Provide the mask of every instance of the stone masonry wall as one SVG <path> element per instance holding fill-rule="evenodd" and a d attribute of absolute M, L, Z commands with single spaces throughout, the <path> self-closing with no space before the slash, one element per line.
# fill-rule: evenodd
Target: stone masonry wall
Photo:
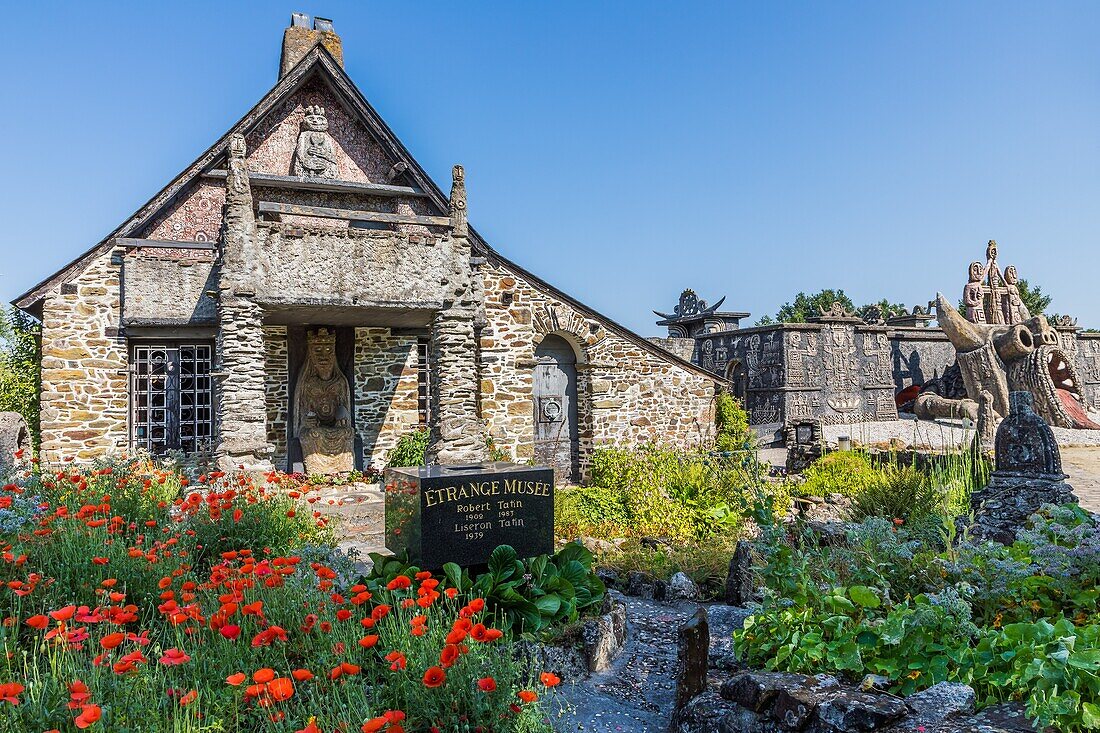
<path fill-rule="evenodd" d="M 354 358 L 355 422 L 356 433 L 363 442 L 363 466 L 384 467 L 387 454 L 396 444 L 401 435 L 416 428 L 418 424 L 417 338 L 413 336 L 395 335 L 387 328 L 356 328 Z"/>
<path fill-rule="evenodd" d="M 283 326 L 266 326 L 264 331 L 267 421 L 267 440 L 274 446 L 273 463 L 281 470 L 287 470 L 288 447 L 287 440 L 287 423 L 289 415 L 289 377 L 287 328 Z"/>
<path fill-rule="evenodd" d="M 578 352 L 578 425 L 582 475 L 595 446 L 634 446 L 651 441 L 682 446 L 694 445 L 713 435 L 713 403 L 716 387 L 714 380 L 669 358 L 664 358 L 606 328 L 604 324 L 577 311 L 573 307 L 534 286 L 519 275 L 492 261 L 482 268 L 487 324 L 481 336 L 481 411 L 497 446 L 506 449 L 521 461 L 532 458 L 534 436 L 532 390 L 535 346 L 548 334 L 555 333 L 567 339 Z"/>
<path fill-rule="evenodd" d="M 120 267 L 111 263 L 111 253 L 103 253 L 70 282 L 64 284 L 46 298 L 43 309 L 41 422 L 43 459 L 50 462 L 68 458 L 87 460 L 125 449 L 128 443 L 128 352 L 125 338 L 119 336 L 120 316 Z"/>

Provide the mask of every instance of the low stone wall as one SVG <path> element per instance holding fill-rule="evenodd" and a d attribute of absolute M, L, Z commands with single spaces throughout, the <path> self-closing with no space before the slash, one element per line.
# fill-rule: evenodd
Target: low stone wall
<path fill-rule="evenodd" d="M 386 328 L 357 328 L 355 333 L 354 376 L 355 427 L 363 445 L 363 466 L 385 467 L 387 454 L 397 443 L 401 435 L 416 428 L 419 422 L 418 405 L 417 340 L 416 336 L 396 335 Z"/>
<path fill-rule="evenodd" d="M 128 443 L 128 351 L 125 338 L 120 335 L 120 267 L 111 263 L 111 254 L 107 252 L 98 257 L 82 272 L 47 297 L 43 305 L 41 425 L 43 458 L 48 462 L 69 458 L 87 460 L 125 449 Z"/>
<path fill-rule="evenodd" d="M 288 470 L 288 437 L 289 401 L 289 350 L 286 326 L 269 326 L 264 328 L 265 362 L 265 383 L 267 414 L 267 441 L 274 446 L 273 462 L 276 467 L 282 470 Z"/>

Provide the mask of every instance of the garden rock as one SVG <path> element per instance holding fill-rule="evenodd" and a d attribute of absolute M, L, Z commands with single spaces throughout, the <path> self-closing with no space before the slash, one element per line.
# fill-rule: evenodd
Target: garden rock
<path fill-rule="evenodd" d="M 725 587 L 724 600 L 731 605 L 740 606 L 744 605 L 752 599 L 754 591 L 754 580 L 752 568 L 752 550 L 751 543 L 741 539 L 737 544 L 730 562 Z"/>
<path fill-rule="evenodd" d="M 597 567 L 594 571 L 597 577 L 604 583 L 607 588 L 618 588 L 621 582 L 621 578 L 613 569 L 602 567 Z"/>
<path fill-rule="evenodd" d="M 877 731 L 907 714 L 908 709 L 904 701 L 897 697 L 860 691 L 845 690 L 818 705 L 816 713 L 819 730 L 823 733 L 857 733 L 867 731 Z"/>
<path fill-rule="evenodd" d="M 670 600 L 697 600 L 700 594 L 698 587 L 684 572 L 677 572 L 670 578 L 668 590 Z"/>
<path fill-rule="evenodd" d="M 653 598 L 654 577 L 642 571 L 633 571 L 628 574 L 626 595 L 644 598 Z"/>
<path fill-rule="evenodd" d="M 906 722 L 914 726 L 921 725 L 928 727 L 938 724 L 951 715 L 969 715 L 975 711 L 976 697 L 974 690 L 966 684 L 948 682 L 940 682 L 905 699 L 912 715 Z"/>
<path fill-rule="evenodd" d="M 707 681 L 709 650 L 709 628 L 706 608 L 699 607 L 690 619 L 680 626 L 678 632 L 678 647 L 675 709 L 680 709 L 692 698 L 705 690 L 707 686 Z"/>
<path fill-rule="evenodd" d="M 625 602 L 617 593 L 613 594 L 609 593 L 607 597 L 610 601 L 609 606 L 600 617 L 586 621 L 582 634 L 588 672 L 601 672 L 609 669 L 622 652 L 627 641 L 627 610 Z"/>
<path fill-rule="evenodd" d="M 743 628 L 745 620 L 754 612 L 755 608 L 748 608 L 718 604 L 708 606 L 708 620 L 710 627 L 710 665 L 713 669 L 732 670 L 737 669 L 738 664 L 734 650 L 732 636 L 734 631 Z"/>
<path fill-rule="evenodd" d="M 16 412 L 0 412 L 0 475 L 5 474 L 14 466 L 16 452 L 23 450 L 29 455 L 31 448 L 30 432 L 27 423 L 21 414 Z"/>

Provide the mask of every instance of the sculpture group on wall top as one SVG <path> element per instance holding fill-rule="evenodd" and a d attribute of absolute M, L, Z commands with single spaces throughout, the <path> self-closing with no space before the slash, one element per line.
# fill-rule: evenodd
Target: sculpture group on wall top
<path fill-rule="evenodd" d="M 928 383 L 914 404 L 917 417 L 932 418 L 966 416 L 976 421 L 981 398 L 985 392 L 998 420 L 1010 415 L 1009 392 L 1028 392 L 1033 396 L 1034 410 L 1050 425 L 1067 428 L 1100 429 L 1088 413 L 1074 357 L 1069 349 L 1064 349 L 1058 333 L 1043 315 L 1031 315 L 1020 297 L 1016 268 L 1011 266 L 1002 274 L 997 264 L 997 244 L 991 240 L 987 246 L 987 263 L 973 262 L 969 268 L 969 281 L 964 289 L 965 318 L 940 294 L 937 300 L 937 320 L 956 350 L 956 363 L 938 380 Z M 952 379 L 952 372 L 960 377 L 966 394 L 958 394 L 958 379 Z"/>
<path fill-rule="evenodd" d="M 1014 265 L 1008 266 L 1002 273 L 997 262 L 998 247 L 995 240 L 990 240 L 987 245 L 985 265 L 978 261 L 970 263 L 969 280 L 963 291 L 963 299 L 967 319 L 973 323 L 986 324 L 1016 324 L 1025 322 L 1032 316 L 1020 297 L 1018 273 Z"/>

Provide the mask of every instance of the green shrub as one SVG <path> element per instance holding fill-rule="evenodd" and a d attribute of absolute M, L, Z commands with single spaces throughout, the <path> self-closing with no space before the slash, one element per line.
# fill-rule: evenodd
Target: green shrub
<path fill-rule="evenodd" d="M 797 492 L 802 495 L 825 497 L 835 492 L 850 497 L 855 496 L 877 481 L 878 475 L 866 453 L 851 451 L 837 451 L 826 455 L 817 460 L 806 469 L 803 475 L 804 480 L 797 488 Z"/>
<path fill-rule="evenodd" d="M 403 434 L 399 439 L 397 444 L 390 451 L 387 457 L 388 467 L 409 467 L 425 465 L 425 456 L 429 440 L 429 431 L 425 428 L 421 428 Z"/>
<path fill-rule="evenodd" d="M 869 517 L 883 517 L 888 519 L 919 520 L 935 515 L 942 510 L 944 499 L 942 492 L 930 476 L 919 471 L 914 466 L 900 466 L 892 465 L 880 470 L 875 477 L 859 490 L 851 494 L 852 505 L 850 511 L 851 519 L 857 522 Z"/>
<path fill-rule="evenodd" d="M 717 395 L 715 403 L 716 449 L 722 452 L 735 452 L 751 449 L 755 441 L 755 435 L 749 426 L 748 414 L 742 407 L 738 400 L 728 393 L 722 392 Z"/>
<path fill-rule="evenodd" d="M 623 537 L 662 537 L 680 541 L 701 541 L 721 533 L 736 532 L 741 525 L 754 489 L 761 481 L 754 464 L 696 452 L 649 446 L 634 451 L 614 448 L 598 449 L 593 453 L 591 486 L 559 493 L 563 507 L 558 514 L 570 536 L 581 534 L 608 539 Z"/>
<path fill-rule="evenodd" d="M 666 580 L 678 572 L 683 572 L 697 584 L 704 598 L 715 598 L 722 594 L 731 558 L 738 540 L 737 536 L 725 536 L 719 535 L 706 542 L 700 543 L 643 544 L 634 538 L 626 541 L 615 549 L 598 554 L 600 565 L 614 569 L 622 578 L 634 571 L 646 572 L 656 578 Z"/>

